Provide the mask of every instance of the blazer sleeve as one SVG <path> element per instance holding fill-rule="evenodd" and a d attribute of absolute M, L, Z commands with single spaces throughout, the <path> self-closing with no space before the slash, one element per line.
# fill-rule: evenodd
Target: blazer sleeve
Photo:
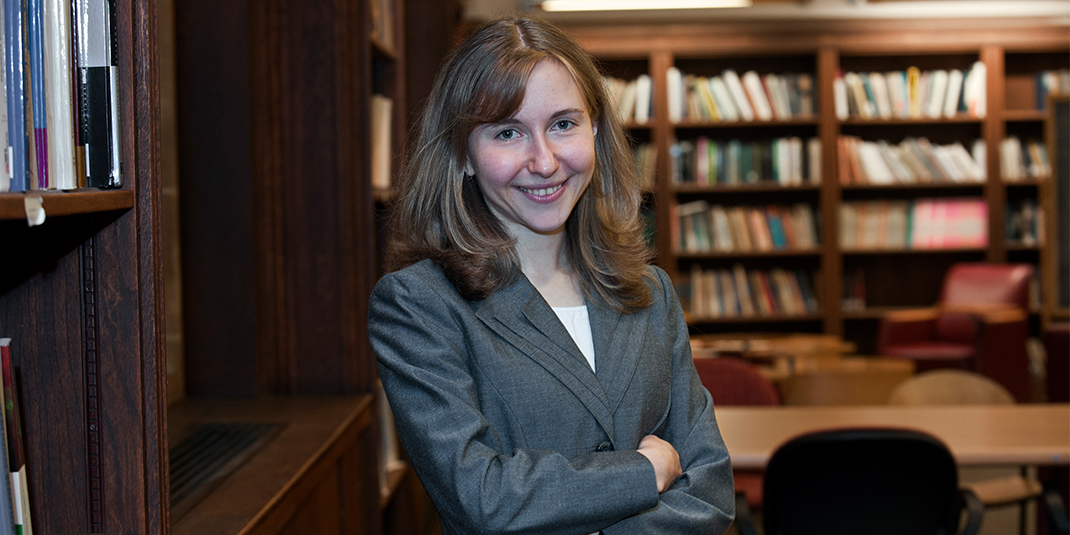
<path fill-rule="evenodd" d="M 654 469 L 637 451 L 594 452 L 569 459 L 552 450 L 505 450 L 499 429 L 492 426 L 481 411 L 474 374 L 480 373 L 466 353 L 466 322 L 475 321 L 468 306 L 459 296 L 449 295 L 443 284 L 434 285 L 409 273 L 395 272 L 381 279 L 372 294 L 369 313 L 369 332 L 383 386 L 394 414 L 396 430 L 414 468 L 436 506 L 449 533 L 502 533 L 565 534 L 590 533 L 658 504 Z"/>
<path fill-rule="evenodd" d="M 683 473 L 669 489 L 660 495 L 658 505 L 654 508 L 626 519 L 604 530 L 605 535 L 644 534 L 720 534 L 727 531 L 734 519 L 734 486 L 730 458 L 716 423 L 712 398 L 699 379 L 693 363 L 687 326 L 675 291 L 663 270 L 657 269 L 661 293 L 667 304 L 667 330 L 673 334 L 673 361 L 671 405 L 664 433 L 658 434 L 676 448 L 680 456 Z"/>

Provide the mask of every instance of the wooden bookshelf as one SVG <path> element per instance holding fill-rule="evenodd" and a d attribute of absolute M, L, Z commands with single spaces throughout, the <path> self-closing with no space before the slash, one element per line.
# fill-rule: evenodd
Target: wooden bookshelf
<path fill-rule="evenodd" d="M 865 351 L 873 351 L 876 321 L 887 308 L 931 306 L 937 299 L 944 271 L 955 261 L 1024 262 L 1035 266 L 1042 281 L 1048 269 L 1039 257 L 1051 248 L 1051 239 L 1038 246 L 1008 239 L 1005 223 L 1009 211 L 1026 199 L 1045 207 L 1053 200 L 1044 176 L 1007 183 L 1000 174 L 999 143 L 1007 136 L 1044 140 L 1046 113 L 1037 102 L 1036 73 L 1070 67 L 1070 28 L 1043 20 L 945 20 L 937 21 L 807 21 L 646 26 L 632 25 L 567 28 L 602 61 L 605 72 L 618 77 L 652 76 L 654 117 L 639 130 L 627 122 L 636 141 L 653 143 L 658 149 L 657 178 L 651 193 L 657 225 L 657 263 L 678 280 L 684 280 L 694 263 L 710 269 L 741 262 L 748 267 L 805 269 L 814 273 L 820 304 L 819 320 L 807 323 L 791 317 L 695 319 L 693 324 L 703 332 L 798 329 L 845 336 Z M 819 215 L 821 240 L 815 255 L 780 252 L 765 254 L 687 254 L 670 245 L 672 206 L 699 199 L 715 204 L 811 203 Z M 931 249 L 844 249 L 839 246 L 838 207 L 842 202 L 905 199 L 974 197 L 987 203 L 987 246 Z M 841 72 L 883 72 L 915 66 L 921 70 L 968 69 L 976 61 L 984 62 L 987 111 L 983 116 L 880 118 L 837 117 L 832 82 Z M 702 136 L 723 139 L 758 140 L 789 136 L 820 138 L 822 175 L 819 186 L 798 188 L 764 184 L 741 187 L 674 184 L 670 160 L 672 143 Z M 784 120 L 719 122 L 687 119 L 674 123 L 668 119 L 667 76 L 671 66 L 694 75 L 713 76 L 727 69 L 765 73 L 808 73 L 814 77 L 816 116 Z M 842 134 L 897 143 L 907 137 L 925 137 L 935 144 L 985 142 L 984 181 L 976 183 L 840 185 L 837 140 Z M 865 310 L 846 312 L 840 308 L 847 274 L 862 273 L 866 281 Z"/>
<path fill-rule="evenodd" d="M 36 533 L 168 533 L 164 524 L 168 513 L 165 374 L 161 246 L 158 238 L 160 213 L 158 69 L 156 51 L 157 20 L 155 0 L 119 0 L 113 4 L 123 187 L 115 191 L 79 190 L 0 194 L 0 224 L 5 260 L 0 267 L 0 336 L 11 337 L 12 362 L 21 370 L 22 415 L 33 526 Z M 28 227 L 23 205 L 26 196 L 41 197 L 47 216 L 42 226 Z"/>

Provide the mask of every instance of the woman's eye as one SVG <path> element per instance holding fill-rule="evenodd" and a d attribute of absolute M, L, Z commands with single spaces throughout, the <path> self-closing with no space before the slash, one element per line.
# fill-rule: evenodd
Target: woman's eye
<path fill-rule="evenodd" d="M 499 132 L 496 136 L 498 139 L 507 140 L 513 139 L 517 134 L 516 130 L 511 129 L 507 129 Z"/>
<path fill-rule="evenodd" d="M 570 120 L 563 119 L 555 122 L 555 128 L 559 130 L 564 130 L 568 129 L 572 127 L 574 123 Z"/>

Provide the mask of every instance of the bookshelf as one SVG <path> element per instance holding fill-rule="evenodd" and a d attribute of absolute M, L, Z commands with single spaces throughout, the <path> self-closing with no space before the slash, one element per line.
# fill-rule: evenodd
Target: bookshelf
<path fill-rule="evenodd" d="M 21 370 L 27 462 L 34 529 L 39 533 L 166 533 L 167 501 L 167 463 L 163 303 L 160 255 L 159 106 L 156 52 L 156 3 L 152 0 L 118 0 L 114 5 L 123 186 L 117 190 L 80 189 L 67 192 L 0 193 L 0 228 L 6 259 L 0 269 L 0 330 L 12 338 L 12 360 Z M 25 197 L 42 197 L 47 216 L 41 226 L 28 227 L 23 211 Z"/>
<path fill-rule="evenodd" d="M 253 489 L 268 476 L 242 469 L 227 477 L 227 483 L 174 521 L 173 533 L 196 533 L 223 512 L 223 494 L 241 498 L 241 521 L 227 520 L 229 526 L 255 533 L 334 531 L 350 533 L 421 533 L 418 486 L 410 469 L 397 464 L 380 480 L 381 401 L 377 398 L 375 360 L 366 339 L 366 304 L 381 267 L 377 215 L 391 196 L 390 189 L 372 187 L 373 153 L 385 148 L 384 169 L 392 177 L 405 144 L 410 111 L 407 75 L 414 68 L 438 68 L 424 64 L 449 48 L 426 35 L 450 35 L 451 16 L 432 17 L 453 3 L 440 0 L 275 1 L 223 6 L 211 0 L 190 0 L 176 4 L 176 68 L 185 341 L 185 398 L 170 406 L 173 435 L 186 435 L 196 422 L 265 419 L 291 425 L 320 421 L 330 429 L 298 447 L 315 458 L 285 460 L 292 471 L 284 478 L 270 478 L 253 501 L 235 488 Z M 373 94 L 390 100 L 385 144 L 373 122 Z M 286 455 L 271 442 L 244 465 L 264 463 L 263 456 Z M 279 410 L 275 418 L 256 408 L 262 404 Z M 335 415 L 322 421 L 315 413 L 325 408 Z M 411 37 L 408 27 L 424 24 L 424 30 Z M 410 44 L 415 42 L 413 66 L 409 65 Z"/>
<path fill-rule="evenodd" d="M 650 200 L 655 214 L 657 262 L 689 291 L 691 271 L 730 268 L 739 263 L 747 270 L 784 269 L 811 273 L 818 303 L 817 313 L 720 317 L 688 315 L 693 331 L 705 333 L 755 331 L 823 332 L 843 336 L 865 352 L 874 351 L 877 323 L 883 311 L 932 305 L 937 299 L 943 274 L 950 265 L 958 261 L 1024 262 L 1036 266 L 1040 281 L 1048 280 L 1043 259 L 1054 240 L 1022 235 L 1021 227 L 1037 208 L 1044 212 L 1042 225 L 1056 214 L 1049 171 L 1013 180 L 1000 167 L 1009 159 L 999 151 L 1007 138 L 1044 145 L 1046 113 L 1039 101 L 1041 73 L 1068 68 L 1070 28 L 1041 19 L 979 20 L 846 21 L 777 21 L 660 25 L 572 26 L 568 29 L 601 60 L 607 73 L 622 79 L 647 74 L 653 79 L 654 116 L 645 124 L 626 123 L 636 143 L 652 143 L 657 149 L 656 177 Z M 811 206 L 818 221 L 819 244 L 811 251 L 689 251 L 678 242 L 678 209 L 696 201 L 712 204 L 765 206 L 803 204 Z M 814 184 L 782 185 L 767 174 L 742 185 L 681 183 L 677 159 L 680 141 L 696 144 L 700 139 L 752 143 L 790 137 L 818 141 L 819 178 Z M 933 203 L 954 204 L 962 201 L 984 207 L 981 242 L 955 243 L 919 248 L 877 244 L 864 247 L 842 243 L 842 206 Z M 723 120 L 692 114 L 679 119 L 669 89 L 678 87 L 677 72 L 701 78 L 724 76 L 729 71 L 787 78 L 802 74 L 812 78 L 812 113 L 779 114 L 756 120 Z M 985 113 L 955 102 L 935 114 L 865 115 L 838 111 L 837 78 L 849 74 L 908 72 L 912 67 L 922 73 L 959 71 L 964 87 L 978 61 L 985 66 L 972 82 L 985 90 Z M 854 139 L 885 151 L 920 137 L 943 152 L 945 146 L 971 158 L 973 167 L 984 174 L 964 180 L 923 182 L 915 178 L 888 183 L 842 180 L 847 165 L 841 139 Z M 1037 304 L 1031 317 L 1038 320 L 1042 305 Z"/>

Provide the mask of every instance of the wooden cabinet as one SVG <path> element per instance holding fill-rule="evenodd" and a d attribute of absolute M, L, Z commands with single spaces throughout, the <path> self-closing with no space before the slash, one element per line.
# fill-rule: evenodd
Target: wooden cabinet
<path fill-rule="evenodd" d="M 1042 251 L 1052 244 L 1041 236 L 1023 237 L 1010 222 L 1035 206 L 1049 218 L 1056 214 L 1046 187 L 1051 173 L 1012 180 L 1002 169 L 1001 145 L 1007 137 L 1044 142 L 1044 112 L 1037 108 L 1037 80 L 1039 72 L 1067 68 L 1069 28 L 1038 20 L 936 20 L 932 21 L 857 21 L 657 26 L 573 27 L 568 29 L 603 62 L 606 73 L 647 74 L 653 79 L 653 118 L 643 126 L 627 123 L 636 143 L 651 143 L 657 147 L 657 171 L 651 199 L 656 223 L 657 262 L 680 283 L 685 306 L 695 286 L 693 272 L 742 269 L 769 275 L 776 269 L 809 274 L 818 308 L 801 312 L 768 311 L 727 316 L 688 314 L 695 332 L 759 331 L 828 332 L 858 343 L 861 352 L 873 351 L 878 317 L 889 309 L 932 305 L 938 298 L 942 275 L 951 264 L 959 261 L 1024 262 L 1035 266 L 1043 281 Z M 986 67 L 979 79 L 987 100 L 985 114 L 961 112 L 933 117 L 862 117 L 837 113 L 836 79 L 848 72 L 866 74 L 915 69 L 968 72 L 979 61 Z M 733 121 L 669 117 L 669 74 L 671 69 L 701 77 L 713 77 L 726 72 L 789 75 L 803 72 L 813 78 L 813 115 L 774 116 L 769 120 Z M 681 142 L 733 141 L 744 146 L 789 137 L 819 140 L 820 178 L 814 183 L 784 184 L 768 173 L 752 183 L 731 185 L 681 183 L 676 157 Z M 800 204 L 811 207 L 817 220 L 818 243 L 812 250 L 789 247 L 688 251 L 679 212 L 689 210 L 695 202 L 762 209 Z M 844 241 L 843 233 L 856 224 L 845 220 L 844 208 L 934 202 L 941 206 L 960 199 L 984 211 L 978 220 L 984 242 L 968 245 L 940 245 L 928 248 L 905 245 L 859 247 Z M 960 144 L 970 150 L 981 144 L 984 151 L 971 153 L 984 175 L 975 181 L 895 184 L 858 184 L 841 180 L 845 163 L 841 138 L 893 145 L 921 137 L 936 145 Z"/>
<path fill-rule="evenodd" d="M 118 190 L 81 189 L 69 192 L 0 193 L 0 237 L 5 257 L 0 266 L 0 335 L 12 338 L 12 359 L 21 370 L 23 417 L 33 527 L 37 533 L 166 533 L 167 473 L 164 337 L 159 230 L 159 110 L 156 52 L 156 3 L 152 0 L 118 0 L 114 5 L 123 186 Z M 24 198 L 41 196 L 47 217 L 41 226 L 28 227 L 24 212 Z"/>

